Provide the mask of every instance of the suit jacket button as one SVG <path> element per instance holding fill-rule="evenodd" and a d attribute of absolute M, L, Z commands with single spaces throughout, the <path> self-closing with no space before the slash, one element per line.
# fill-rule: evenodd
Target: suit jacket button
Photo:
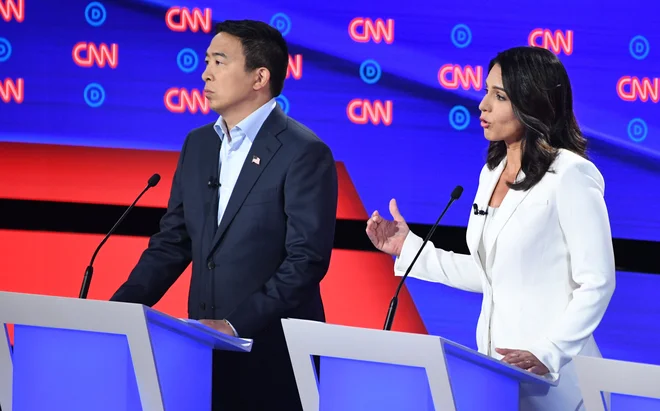
<path fill-rule="evenodd" d="M 213 270 L 215 267 L 215 263 L 211 260 L 209 260 L 207 264 L 207 266 L 209 270 Z"/>
<path fill-rule="evenodd" d="M 200 308 L 203 310 L 207 309 L 206 308 L 206 304 L 203 302 L 201 303 L 200 304 Z"/>

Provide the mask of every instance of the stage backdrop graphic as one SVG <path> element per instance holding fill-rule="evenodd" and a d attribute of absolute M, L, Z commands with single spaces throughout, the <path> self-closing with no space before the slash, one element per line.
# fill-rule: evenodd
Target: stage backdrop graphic
<path fill-rule="evenodd" d="M 264 20 L 281 30 L 290 45 L 290 65 L 284 93 L 277 99 L 290 115 L 306 124 L 331 146 L 337 158 L 345 163 L 368 210 L 386 209 L 389 198 L 397 197 L 404 217 L 413 222 L 433 223 L 457 183 L 467 188 L 464 197 L 446 217 L 444 224 L 465 226 L 487 147 L 478 120 L 478 102 L 483 95 L 488 62 L 498 51 L 511 47 L 529 44 L 551 48 L 567 66 L 575 92 L 575 107 L 580 124 L 592 143 L 592 156 L 606 178 L 606 195 L 615 237 L 660 240 L 660 213 L 648 213 L 649 207 L 660 202 L 658 170 L 660 155 L 660 32 L 657 27 L 660 3 L 653 1 L 599 4 L 596 20 L 592 2 L 563 0 L 548 2 L 509 1 L 479 4 L 445 1 L 441 8 L 419 0 L 409 1 L 405 12 L 393 1 L 375 2 L 360 0 L 308 3 L 304 1 L 244 1 L 225 4 L 209 1 L 67 1 L 67 8 L 45 0 L 2 0 L 0 42 L 0 96 L 4 103 L 0 112 L 0 140 L 170 150 L 179 150 L 188 131 L 215 119 L 201 93 L 205 54 L 214 20 L 250 18 Z"/>
<path fill-rule="evenodd" d="M 408 1 L 404 10 L 399 2 L 358 0 L 315 3 L 299 0 L 222 2 L 204 1 L 104 1 L 69 0 L 66 7 L 44 0 L 0 0 L 0 141 L 101 147 L 178 151 L 188 131 L 216 119 L 201 93 L 205 54 L 215 21 L 249 18 L 266 21 L 282 32 L 290 47 L 289 69 L 284 92 L 277 100 L 287 113 L 308 126 L 330 145 L 337 159 L 344 163 L 368 212 L 378 208 L 386 215 L 389 198 L 395 197 L 408 222 L 432 223 L 458 183 L 466 187 L 463 197 L 447 214 L 442 224 L 466 226 L 487 146 L 478 121 L 478 102 L 482 99 L 489 60 L 499 51 L 514 46 L 532 45 L 551 49 L 564 62 L 571 78 L 578 121 L 590 142 L 592 158 L 606 178 L 606 196 L 614 237 L 660 241 L 660 213 L 651 212 L 659 202 L 660 116 L 660 32 L 657 28 L 660 4 L 653 0 L 598 4 L 596 11 L 592 1 L 517 1 L 480 3 Z M 443 295 L 443 288 L 411 281 L 413 296 L 426 322 L 446 306 L 437 296 L 433 305 L 426 304 L 431 295 Z"/>

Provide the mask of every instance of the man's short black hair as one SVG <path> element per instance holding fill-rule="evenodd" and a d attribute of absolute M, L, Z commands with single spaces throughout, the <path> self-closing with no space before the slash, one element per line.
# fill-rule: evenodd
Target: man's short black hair
<path fill-rule="evenodd" d="M 257 68 L 264 67 L 270 71 L 270 90 L 273 98 L 279 96 L 283 88 L 288 66 L 288 47 L 282 35 L 278 30 L 264 22 L 252 20 L 226 20 L 217 24 L 215 28 L 215 35 L 224 32 L 238 38 L 241 42 L 245 59 L 246 70 L 253 70 Z"/>

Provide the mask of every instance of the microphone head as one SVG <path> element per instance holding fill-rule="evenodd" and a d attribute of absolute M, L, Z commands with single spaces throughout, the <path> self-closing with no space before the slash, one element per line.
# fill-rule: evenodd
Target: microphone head
<path fill-rule="evenodd" d="M 161 178 L 161 176 L 157 173 L 156 173 L 149 178 L 148 183 L 148 187 L 155 187 L 159 182 Z"/>
<path fill-rule="evenodd" d="M 451 199 L 456 200 L 458 200 L 461 196 L 464 190 L 462 186 L 459 185 L 455 187 L 451 194 Z"/>

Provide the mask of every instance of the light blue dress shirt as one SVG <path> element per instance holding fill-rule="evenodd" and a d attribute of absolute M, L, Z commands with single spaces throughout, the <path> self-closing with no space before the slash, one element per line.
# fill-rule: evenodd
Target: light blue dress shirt
<path fill-rule="evenodd" d="M 253 112 L 230 130 L 226 130 L 226 123 L 220 115 L 213 127 L 221 140 L 221 146 L 219 158 L 219 198 L 217 218 L 217 222 L 219 226 L 243 165 L 254 141 L 263 124 L 277 104 L 276 99 L 272 99 Z M 227 321 L 234 333 L 238 337 L 236 329 Z"/>
<path fill-rule="evenodd" d="M 219 226 L 239 175 L 256 136 L 265 121 L 275 107 L 277 103 L 273 98 L 271 100 L 253 112 L 230 130 L 226 131 L 226 125 L 221 115 L 216 122 L 214 128 L 221 140 L 221 146 L 219 160 L 219 181 L 220 185 L 219 190 L 219 204 L 217 218 L 217 223 Z"/>

